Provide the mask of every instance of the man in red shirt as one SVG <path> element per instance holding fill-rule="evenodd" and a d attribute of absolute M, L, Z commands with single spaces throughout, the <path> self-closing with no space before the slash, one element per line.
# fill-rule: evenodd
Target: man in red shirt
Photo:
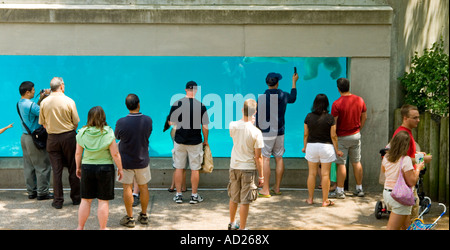
<path fill-rule="evenodd" d="M 418 111 L 417 107 L 412 105 L 406 104 L 401 107 L 402 123 L 393 134 L 393 138 L 399 131 L 405 131 L 409 133 L 410 137 L 410 143 L 408 152 L 408 156 L 410 156 L 414 164 L 415 164 L 415 154 L 419 152 L 416 152 L 417 150 L 415 141 L 412 134 L 412 129 L 417 128 L 418 124 L 420 121 L 419 111 Z M 427 155 L 423 152 L 420 152 L 424 154 L 424 159 L 425 163 L 429 163 L 431 161 L 432 157 L 431 155 Z"/>
<path fill-rule="evenodd" d="M 341 97 L 333 103 L 331 113 L 334 117 L 336 121 L 336 132 L 338 136 L 338 148 L 345 154 L 341 157 L 338 156 L 335 162 L 337 167 L 337 187 L 335 192 L 332 193 L 328 196 L 343 199 L 345 198 L 344 189 L 344 184 L 346 177 L 346 161 L 348 156 L 353 167 L 356 184 L 356 189 L 354 194 L 360 197 L 364 196 L 362 185 L 363 173 L 362 166 L 360 161 L 361 157 L 361 136 L 360 132 L 364 125 L 367 118 L 366 110 L 367 110 L 364 100 L 360 97 L 349 92 L 350 84 L 348 79 L 344 78 L 339 78 L 337 81 L 337 86 Z"/>
<path fill-rule="evenodd" d="M 410 137 L 410 142 L 408 151 L 408 155 L 411 159 L 414 165 L 414 169 L 416 167 L 415 156 L 416 153 L 422 153 L 424 156 L 424 162 L 427 163 L 431 162 L 432 158 L 432 155 L 428 155 L 424 152 L 417 152 L 416 142 L 415 141 L 412 134 L 412 129 L 417 127 L 420 120 L 419 112 L 417 106 L 406 104 L 401 107 L 402 123 L 393 134 L 394 137 L 399 131 L 405 131 L 409 133 Z M 417 218 L 419 210 L 419 198 L 417 193 L 417 189 L 415 187 L 413 188 L 416 199 L 416 204 L 413 206 L 410 218 Z"/>

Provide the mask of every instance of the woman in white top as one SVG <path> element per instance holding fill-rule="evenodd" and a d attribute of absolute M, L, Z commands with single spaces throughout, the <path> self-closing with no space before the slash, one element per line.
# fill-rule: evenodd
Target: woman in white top
<path fill-rule="evenodd" d="M 405 131 L 401 131 L 392 138 L 389 149 L 382 161 L 381 168 L 386 177 L 384 187 L 383 197 L 387 207 L 391 211 L 387 227 L 388 230 L 399 230 L 408 228 L 410 221 L 410 217 L 412 206 L 405 206 L 394 200 L 391 196 L 391 192 L 395 185 L 399 175 L 399 167 L 401 167 L 406 184 L 410 187 L 414 186 L 418 180 L 420 171 L 425 167 L 423 162 L 415 166 L 413 166 L 411 158 L 407 155 L 410 139 L 409 134 Z"/>

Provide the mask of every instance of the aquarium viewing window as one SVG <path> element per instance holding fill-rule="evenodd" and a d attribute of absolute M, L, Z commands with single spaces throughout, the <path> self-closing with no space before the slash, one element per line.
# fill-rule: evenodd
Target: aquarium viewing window
<path fill-rule="evenodd" d="M 172 103 L 185 95 L 185 84 L 193 79 L 200 86 L 196 98 L 204 103 L 208 110 L 210 121 L 209 143 L 214 157 L 230 157 L 233 142 L 229 135 L 228 126 L 231 121 L 242 118 L 241 110 L 244 100 L 248 98 L 255 99 L 267 89 L 265 78 L 269 72 L 280 73 L 283 77 L 279 84 L 279 88 L 290 93 L 294 66 L 296 67 L 300 78 L 297 82 L 298 93 L 296 103 L 287 105 L 285 132 L 285 157 L 305 157 L 301 151 L 303 144 L 303 125 L 305 116 L 310 112 L 315 96 L 320 93 L 327 94 L 330 104 L 340 96 L 336 86 L 336 79 L 347 76 L 347 58 L 336 58 L 314 57 L 310 58 L 288 57 L 195 57 L 111 56 L 0 56 L 0 85 L 2 116 L 0 128 L 14 122 L 13 128 L 0 135 L 0 157 L 22 157 L 20 138 L 22 131 L 21 122 L 16 109 L 16 103 L 20 99 L 19 86 L 22 81 L 32 81 L 35 85 L 36 95 L 34 102 L 38 101 L 38 91 L 49 87 L 50 80 L 55 76 L 63 77 L 66 89 L 65 94 L 74 100 L 81 120 L 78 129 L 85 125 L 89 109 L 95 106 L 102 106 L 105 111 L 108 123 L 114 130 L 116 121 L 129 113 L 125 105 L 125 97 L 130 93 L 137 94 L 141 102 L 141 112 L 153 118 L 153 131 L 150 137 L 149 153 L 151 157 L 170 157 L 173 146 L 169 131 L 163 132 L 164 124 Z"/>

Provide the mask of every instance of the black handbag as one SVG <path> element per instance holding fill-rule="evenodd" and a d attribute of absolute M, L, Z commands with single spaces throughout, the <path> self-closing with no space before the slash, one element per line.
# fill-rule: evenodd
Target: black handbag
<path fill-rule="evenodd" d="M 39 127 L 32 132 L 30 130 L 26 125 L 24 122 L 22 117 L 17 102 L 17 110 L 20 117 L 23 125 L 27 131 L 31 136 L 34 144 L 38 149 L 45 149 L 46 147 L 48 134 L 45 128 L 42 126 Z M 30 108 L 30 110 L 31 112 L 31 108 L 33 104 L 32 104 Z"/>

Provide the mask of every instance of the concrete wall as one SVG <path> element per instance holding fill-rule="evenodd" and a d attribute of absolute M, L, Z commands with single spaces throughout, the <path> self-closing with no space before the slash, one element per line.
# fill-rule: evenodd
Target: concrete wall
<path fill-rule="evenodd" d="M 80 1 L 86 5 L 32 4 L 38 1 L 22 0 L 22 4 L 9 5 L 10 1 L 0 4 L 0 55 L 134 55 L 157 56 L 281 56 L 304 57 L 348 57 L 352 92 L 365 98 L 368 109 L 368 118 L 366 126 L 362 132 L 362 143 L 364 174 L 364 185 L 367 190 L 380 189 L 378 178 L 380 162 L 378 150 L 388 142 L 390 90 L 391 50 L 391 40 L 393 17 L 393 9 L 383 1 L 344 1 L 348 3 L 360 3 L 360 6 L 335 5 L 336 1 L 306 1 L 305 6 L 297 3 L 301 1 L 283 1 L 284 5 L 270 6 L 270 1 L 261 1 L 256 5 L 249 5 L 257 1 L 239 1 L 241 5 L 235 5 L 238 1 L 222 1 L 223 5 L 207 4 L 213 1 L 192 1 L 193 5 L 183 4 L 179 1 L 170 1 L 166 6 L 159 1 L 155 1 L 160 5 L 145 5 L 151 1 L 118 1 L 119 5 L 101 5 L 105 1 Z M 289 159 L 286 164 L 287 171 L 285 182 L 286 186 L 306 187 L 307 167 L 305 159 Z M 170 159 L 163 159 L 160 163 L 167 171 L 171 170 Z M 215 173 L 226 173 L 227 159 L 218 159 L 225 169 Z M 213 175 L 204 175 L 203 181 L 215 183 Z M 353 177 L 350 170 L 350 190 L 354 188 Z M 42 2 L 75 3 L 75 1 L 44 1 Z"/>
<path fill-rule="evenodd" d="M 404 72 L 409 72 L 412 58 L 417 51 L 420 56 L 425 48 L 429 48 L 442 37 L 444 41 L 446 54 L 449 54 L 449 0 L 389 0 L 388 3 L 394 9 L 394 16 L 392 28 L 391 73 L 391 94 L 389 110 L 389 114 L 391 118 L 390 127 L 390 136 L 395 130 L 393 120 L 394 114 L 394 110 L 402 106 L 404 101 L 402 87 L 398 78 L 404 75 Z"/>

